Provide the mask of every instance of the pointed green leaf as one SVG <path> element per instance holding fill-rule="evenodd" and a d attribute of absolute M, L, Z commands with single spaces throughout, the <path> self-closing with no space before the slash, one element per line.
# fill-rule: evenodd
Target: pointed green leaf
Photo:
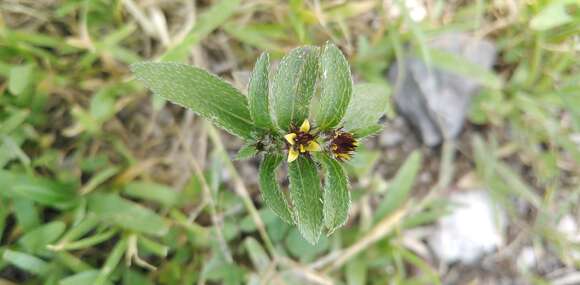
<path fill-rule="evenodd" d="M 458 74 L 474 80 L 480 84 L 491 89 L 501 89 L 503 84 L 502 78 L 492 71 L 488 70 L 483 67 L 468 60 L 462 56 L 438 49 L 428 49 L 430 56 L 432 65 L 443 70 Z"/>
<path fill-rule="evenodd" d="M 258 241 L 252 237 L 247 237 L 244 241 L 244 245 L 247 252 L 254 267 L 254 268 L 258 269 L 260 273 L 266 272 L 269 267 L 271 261 L 268 255 L 262 246 Z"/>
<path fill-rule="evenodd" d="M 353 131 L 353 134 L 355 138 L 362 138 L 375 135 L 379 133 L 383 130 L 384 126 L 385 125 L 379 124 L 376 124 L 372 125 L 367 126 L 369 127 L 358 129 Z"/>
<path fill-rule="evenodd" d="M 390 184 L 385 197 L 384 197 L 375 214 L 375 220 L 378 220 L 394 211 L 403 204 L 409 195 L 410 192 L 421 167 L 422 157 L 420 151 L 414 151 L 405 161 Z"/>
<path fill-rule="evenodd" d="M 258 127 L 265 129 L 272 129 L 273 126 L 269 111 L 269 56 L 267 53 L 263 53 L 256 62 L 249 84 L 248 90 L 249 110 L 254 123 Z"/>
<path fill-rule="evenodd" d="M 61 209 L 65 209 L 73 207 L 79 202 L 78 196 L 71 184 L 65 184 L 49 179 L 2 170 L 0 170 L 0 194 L 2 196 L 17 198 L 21 198 L 39 203 L 45 205 Z"/>
<path fill-rule="evenodd" d="M 228 83 L 214 75 L 203 70 L 189 65 L 176 63 L 161 63 L 145 62 L 131 65 L 131 69 L 139 80 L 156 94 L 179 105 L 189 108 L 203 117 L 211 121 L 219 127 L 224 129 L 230 133 L 246 139 L 250 139 L 253 126 L 245 96 Z"/>
<path fill-rule="evenodd" d="M 311 159 L 302 155 L 296 160 L 289 164 L 290 188 L 290 192 L 294 207 L 294 216 L 298 229 L 304 238 L 310 243 L 315 244 L 318 240 L 322 229 L 323 217 L 322 190 L 321 192 L 320 181 L 315 163 Z"/>
<path fill-rule="evenodd" d="M 325 178 L 323 206 L 324 222 L 330 234 L 331 234 L 338 228 L 344 225 L 347 222 L 350 205 L 350 195 L 348 178 L 345 171 L 340 163 L 324 153 L 320 153 L 316 155 L 316 159 L 322 164 L 325 170 Z"/>
<path fill-rule="evenodd" d="M 235 160 L 245 160 L 251 158 L 257 154 L 258 152 L 258 150 L 256 148 L 255 142 L 244 145 L 240 150 L 239 150 L 235 158 Z"/>
<path fill-rule="evenodd" d="M 35 256 L 20 252 L 9 250 L 5 250 L 2 256 L 2 259 L 23 270 L 36 275 L 47 275 L 50 271 L 50 265 L 45 261 Z"/>
<path fill-rule="evenodd" d="M 37 254 L 45 250 L 47 245 L 55 241 L 64 231 L 66 227 L 64 223 L 60 221 L 55 222 L 47 223 L 36 228 L 30 231 L 21 237 L 18 242 L 26 251 Z"/>
<path fill-rule="evenodd" d="M 180 203 L 180 193 L 172 188 L 165 185 L 155 183 L 151 182 L 139 181 L 128 183 L 123 190 L 123 194 L 124 194 L 132 198 L 141 199 L 149 201 L 163 205 L 167 207 L 175 206 L 175 205 Z"/>
<path fill-rule="evenodd" d="M 309 46 L 294 49 L 287 54 L 281 61 L 272 83 L 272 91 L 270 99 L 272 110 L 277 126 L 284 131 L 288 131 L 291 125 L 298 126 L 308 117 L 310 104 L 315 88 L 315 84 L 317 80 L 318 62 L 318 48 Z"/>
<path fill-rule="evenodd" d="M 222 0 L 217 2 L 198 16 L 194 27 L 182 41 L 172 46 L 160 59 L 164 61 L 184 61 L 191 52 L 192 47 L 196 45 L 213 31 L 221 25 L 234 14 L 241 4 L 241 0 Z"/>
<path fill-rule="evenodd" d="M 87 270 L 67 277 L 59 281 L 59 285 L 67 285 L 88 284 L 94 284 L 95 281 L 99 275 L 99 271 L 97 270 Z M 110 282 L 106 282 L 105 284 L 111 284 Z"/>
<path fill-rule="evenodd" d="M 124 238 L 117 242 L 115 246 L 110 252 L 106 260 L 94 282 L 93 285 L 104 285 L 109 284 L 109 277 L 117 267 L 121 261 L 126 250 L 128 245 L 127 239 Z"/>
<path fill-rule="evenodd" d="M 576 0 L 556 0 L 552 1 L 548 1 L 546 6 L 530 20 L 529 25 L 532 30 L 540 31 L 544 31 L 555 28 L 574 21 L 574 14 L 568 11 L 577 11 L 579 7 L 580 3 Z"/>
<path fill-rule="evenodd" d="M 113 194 L 93 194 L 89 199 L 89 209 L 93 212 L 104 222 L 110 223 L 126 229 L 147 234 L 160 236 L 165 234 L 170 229 L 162 217 L 148 208 L 136 203 L 127 200 Z"/>
<path fill-rule="evenodd" d="M 280 165 L 283 160 L 283 156 L 276 154 L 266 154 L 260 166 L 259 173 L 259 182 L 262 195 L 265 204 L 277 214 L 281 219 L 290 224 L 293 224 L 291 212 L 288 203 L 281 190 L 276 179 L 276 170 Z"/>
<path fill-rule="evenodd" d="M 27 65 L 15 66 L 10 70 L 10 73 L 8 83 L 8 89 L 12 94 L 17 95 L 21 94 L 30 84 L 33 79 L 34 66 L 30 64 Z"/>
<path fill-rule="evenodd" d="M 317 125 L 322 130 L 327 130 L 335 127 L 339 124 L 345 113 L 349 104 L 352 94 L 352 82 L 349 64 L 340 50 L 333 43 L 327 43 L 323 49 L 320 60 L 321 73 L 320 90 L 320 108 L 316 118 Z"/>
<path fill-rule="evenodd" d="M 379 120 L 387 111 L 389 107 L 389 102 L 390 90 L 387 85 L 379 84 L 365 83 L 355 85 L 353 91 L 353 95 L 343 120 L 343 125 L 346 131 L 347 130 L 355 133 L 360 132 L 364 134 L 370 134 L 366 130 L 375 128 Z"/>

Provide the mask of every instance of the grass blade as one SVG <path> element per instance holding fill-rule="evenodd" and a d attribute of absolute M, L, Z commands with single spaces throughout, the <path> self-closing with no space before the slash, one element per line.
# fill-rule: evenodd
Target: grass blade
<path fill-rule="evenodd" d="M 133 202 L 124 199 L 116 195 L 110 194 L 94 194 L 89 199 L 89 209 L 97 215 L 102 221 L 114 224 L 122 228 L 153 235 L 161 236 L 168 232 L 169 227 L 161 217 L 151 210 Z"/>
<path fill-rule="evenodd" d="M 2 258 L 6 261 L 23 270 L 33 274 L 40 275 L 44 275 L 50 273 L 50 268 L 49 264 L 45 261 L 41 259 L 31 255 L 24 253 L 10 250 L 6 250 L 3 254 Z"/>
<path fill-rule="evenodd" d="M 392 212 L 405 202 L 410 193 L 416 177 L 421 167 L 422 157 L 420 151 L 414 151 L 406 160 L 397 173 L 395 177 L 392 181 L 387 191 L 387 193 L 375 214 L 375 220 L 379 220 L 383 217 L 390 214 Z"/>
<path fill-rule="evenodd" d="M 197 44 L 214 30 L 217 28 L 229 18 L 230 18 L 240 5 L 241 0 L 223 0 L 213 5 L 206 11 L 199 16 L 195 26 L 187 36 L 180 42 L 167 51 L 161 58 L 162 61 L 182 61 L 186 59 L 193 46 Z"/>

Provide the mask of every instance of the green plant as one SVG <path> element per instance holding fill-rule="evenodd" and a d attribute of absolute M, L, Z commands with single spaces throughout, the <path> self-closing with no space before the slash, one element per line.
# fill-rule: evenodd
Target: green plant
<path fill-rule="evenodd" d="M 376 86 L 365 84 L 353 86 L 348 61 L 334 44 L 327 43 L 323 48 L 308 46 L 296 48 L 283 57 L 270 82 L 269 55 L 265 53 L 260 56 L 255 65 L 246 96 L 223 80 L 201 69 L 183 64 L 164 62 L 150 62 L 133 64 L 132 69 L 138 79 L 156 94 L 175 103 L 188 108 L 230 133 L 246 141 L 238 156 L 239 160 L 259 154 L 263 157 L 260 169 L 259 180 L 264 202 L 285 222 L 296 225 L 303 237 L 311 243 L 316 243 L 324 227 L 331 233 L 346 222 L 350 204 L 349 183 L 342 162 L 350 159 L 361 139 L 380 130 L 377 120 L 384 114 L 386 94 L 376 94 Z M 276 179 L 276 171 L 282 163 L 287 156 L 290 185 L 289 200 L 280 188 Z M 322 188 L 319 173 L 322 168 L 324 172 L 324 185 Z"/>

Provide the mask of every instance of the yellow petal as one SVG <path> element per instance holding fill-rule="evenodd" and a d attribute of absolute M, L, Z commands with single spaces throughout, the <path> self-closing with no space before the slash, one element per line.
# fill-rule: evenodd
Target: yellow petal
<path fill-rule="evenodd" d="M 339 153 L 341 154 L 336 155 L 343 160 L 350 160 L 351 156 L 349 154 L 343 153 Z"/>
<path fill-rule="evenodd" d="M 300 147 L 300 152 L 303 153 L 306 151 L 304 147 L 305 146 L 301 144 Z"/>
<path fill-rule="evenodd" d="M 360 144 L 358 140 L 355 140 L 353 143 L 354 146 L 359 146 Z"/>
<path fill-rule="evenodd" d="M 309 119 L 305 119 L 301 126 L 299 130 L 302 132 L 309 132 L 310 128 L 310 124 L 308 120 Z"/>
<path fill-rule="evenodd" d="M 284 137 L 286 140 L 290 145 L 294 145 L 296 136 L 298 136 L 294 133 L 290 133 L 284 136 Z"/>
<path fill-rule="evenodd" d="M 316 142 L 314 141 L 310 141 L 306 147 L 306 151 L 312 152 L 316 152 L 321 150 L 321 149 L 320 145 Z"/>
<path fill-rule="evenodd" d="M 299 152 L 291 148 L 290 148 L 288 152 L 288 156 L 287 161 L 289 163 L 297 159 L 299 155 Z"/>

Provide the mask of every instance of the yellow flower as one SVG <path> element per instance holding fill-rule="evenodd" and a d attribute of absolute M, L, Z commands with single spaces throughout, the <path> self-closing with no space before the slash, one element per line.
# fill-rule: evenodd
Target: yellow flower
<path fill-rule="evenodd" d="M 297 159 L 300 153 L 304 153 L 320 151 L 321 149 L 320 145 L 316 141 L 316 136 L 310 132 L 310 124 L 307 118 L 302 124 L 299 129 L 294 130 L 284 136 L 285 139 L 288 143 L 288 161 L 289 163 Z"/>

